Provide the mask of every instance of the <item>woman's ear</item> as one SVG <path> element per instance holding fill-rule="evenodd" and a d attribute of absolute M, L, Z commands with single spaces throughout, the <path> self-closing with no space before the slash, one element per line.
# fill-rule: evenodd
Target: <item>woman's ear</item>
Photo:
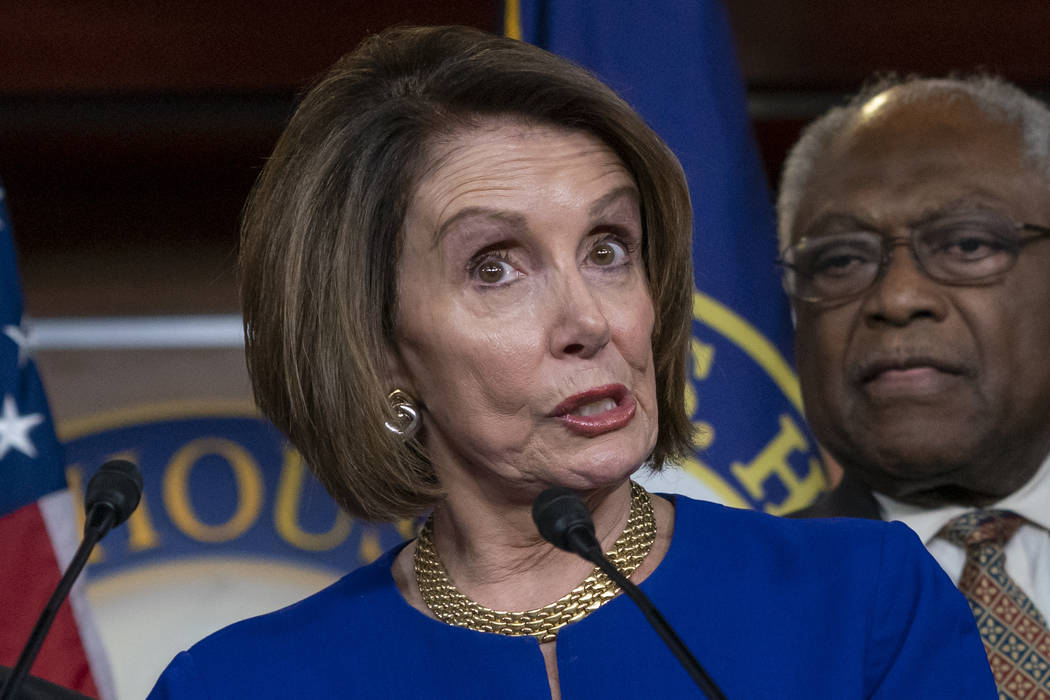
<path fill-rule="evenodd" d="M 392 418 L 386 423 L 386 427 L 403 440 L 410 440 L 417 436 L 421 424 L 420 405 L 414 382 L 411 381 L 406 364 L 397 349 L 388 345 L 384 353 L 386 365 L 386 378 L 387 401 L 393 414 Z"/>
<path fill-rule="evenodd" d="M 391 343 L 387 343 L 384 351 L 385 373 L 385 384 L 390 392 L 398 388 L 416 399 L 415 385 L 410 376 L 405 363 L 398 349 Z"/>

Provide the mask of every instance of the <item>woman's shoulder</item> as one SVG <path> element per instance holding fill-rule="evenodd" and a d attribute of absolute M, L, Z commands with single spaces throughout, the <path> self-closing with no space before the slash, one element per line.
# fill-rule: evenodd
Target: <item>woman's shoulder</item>
<path fill-rule="evenodd" d="M 240 644 L 247 640 L 272 638 L 286 641 L 294 635 L 315 636 L 327 627 L 341 626 L 349 615 L 357 622 L 367 622 L 362 617 L 373 618 L 383 614 L 383 608 L 396 603 L 398 597 L 390 572 L 393 560 L 404 545 L 400 545 L 384 554 L 370 564 L 357 568 L 330 585 L 299 601 L 281 609 L 237 622 L 207 637 L 194 647 L 198 648 L 233 641 Z"/>
<path fill-rule="evenodd" d="M 852 579 L 861 587 L 876 583 L 880 571 L 883 575 L 902 570 L 918 570 L 933 576 L 936 565 L 917 536 L 905 524 L 851 518 L 793 519 L 677 496 L 675 500 L 676 508 L 675 528 L 670 554 L 676 566 L 694 567 L 703 562 L 726 561 L 739 574 L 763 578 L 768 576 L 785 583 L 793 581 L 805 582 L 825 576 L 841 580 Z"/>
<path fill-rule="evenodd" d="M 758 511 L 732 507 L 682 496 L 673 496 L 676 507 L 676 530 L 680 527 L 686 533 L 696 530 L 707 531 L 715 527 L 719 538 L 753 541 L 755 537 L 772 540 L 782 544 L 796 542 L 807 548 L 815 546 L 839 547 L 874 546 L 883 547 L 887 539 L 891 546 L 907 546 L 906 542 L 918 542 L 917 536 L 902 523 L 843 517 L 829 518 L 789 518 Z"/>
<path fill-rule="evenodd" d="M 995 697 L 983 651 L 968 604 L 916 537 L 904 524 L 844 518 L 797 520 L 678 497 L 671 549 L 658 571 L 642 585 L 693 650 L 704 659 L 721 659 L 711 671 L 732 683 L 735 674 L 741 688 L 769 688 L 763 697 L 776 697 L 775 687 L 809 688 L 809 697 Z M 718 630 L 745 630 L 744 634 L 716 635 Z M 755 673 L 755 658 L 763 659 L 763 673 Z M 797 691 L 784 696 L 803 697 Z"/>
<path fill-rule="evenodd" d="M 168 697 L 163 688 L 192 681 L 197 688 L 209 688 L 213 697 L 222 697 L 224 690 L 243 684 L 251 685 L 272 676 L 273 669 L 287 669 L 280 674 L 281 680 L 308 678 L 312 673 L 287 673 L 288 667 L 312 668 L 315 676 L 322 672 L 330 660 L 335 658 L 354 659 L 362 647 L 376 643 L 376 635 L 398 612 L 400 598 L 390 573 L 390 568 L 400 546 L 385 554 L 371 564 L 358 568 L 327 587 L 285 608 L 236 622 L 213 633 L 178 655 L 162 676 L 152 697 Z M 183 697 L 175 692 L 170 697 Z"/>

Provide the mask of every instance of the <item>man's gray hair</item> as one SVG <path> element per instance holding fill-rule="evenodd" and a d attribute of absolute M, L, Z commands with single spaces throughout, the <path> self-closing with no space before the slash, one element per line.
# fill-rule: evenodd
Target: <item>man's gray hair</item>
<path fill-rule="evenodd" d="M 857 94 L 846 105 L 833 108 L 806 127 L 785 160 L 777 203 L 778 230 L 781 250 L 789 244 L 799 204 L 818 160 L 823 156 L 834 139 L 873 98 L 887 90 L 894 89 L 896 98 L 903 103 L 918 101 L 934 96 L 967 95 L 990 117 L 1017 126 L 1025 156 L 1050 184 L 1050 111 L 1044 103 L 1030 96 L 1017 87 L 996 76 L 981 75 L 935 79 L 916 77 L 901 78 L 897 77 L 882 78 Z"/>

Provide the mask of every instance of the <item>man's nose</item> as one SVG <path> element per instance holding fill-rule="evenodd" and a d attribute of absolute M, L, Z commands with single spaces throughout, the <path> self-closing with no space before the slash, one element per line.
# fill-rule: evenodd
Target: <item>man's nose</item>
<path fill-rule="evenodd" d="M 865 296 L 862 308 L 868 323 L 887 323 L 891 325 L 902 326 L 921 318 L 942 319 L 948 310 L 944 286 L 932 279 L 922 268 L 907 239 L 898 238 L 890 242 L 879 277 Z"/>

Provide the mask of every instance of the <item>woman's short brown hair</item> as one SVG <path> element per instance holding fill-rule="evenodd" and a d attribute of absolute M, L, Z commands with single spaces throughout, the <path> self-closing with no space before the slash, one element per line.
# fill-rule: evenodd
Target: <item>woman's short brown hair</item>
<path fill-rule="evenodd" d="M 259 408 L 293 441 L 330 494 L 349 514 L 376 521 L 415 516 L 436 502 L 443 494 L 421 443 L 402 441 L 383 425 L 391 416 L 385 351 L 392 346 L 396 317 L 397 272 L 403 219 L 434 140 L 490 116 L 512 116 L 593 134 L 616 152 L 638 183 L 645 234 L 644 254 L 656 315 L 653 340 L 660 432 L 650 461 L 658 466 L 690 449 L 691 427 L 684 410 L 686 354 L 691 318 L 691 212 L 684 175 L 673 153 L 626 103 L 587 71 L 532 45 L 463 27 L 396 28 L 368 38 L 340 61 L 306 94 L 261 173 L 246 207 L 241 236 L 240 266 L 248 367 Z"/>

